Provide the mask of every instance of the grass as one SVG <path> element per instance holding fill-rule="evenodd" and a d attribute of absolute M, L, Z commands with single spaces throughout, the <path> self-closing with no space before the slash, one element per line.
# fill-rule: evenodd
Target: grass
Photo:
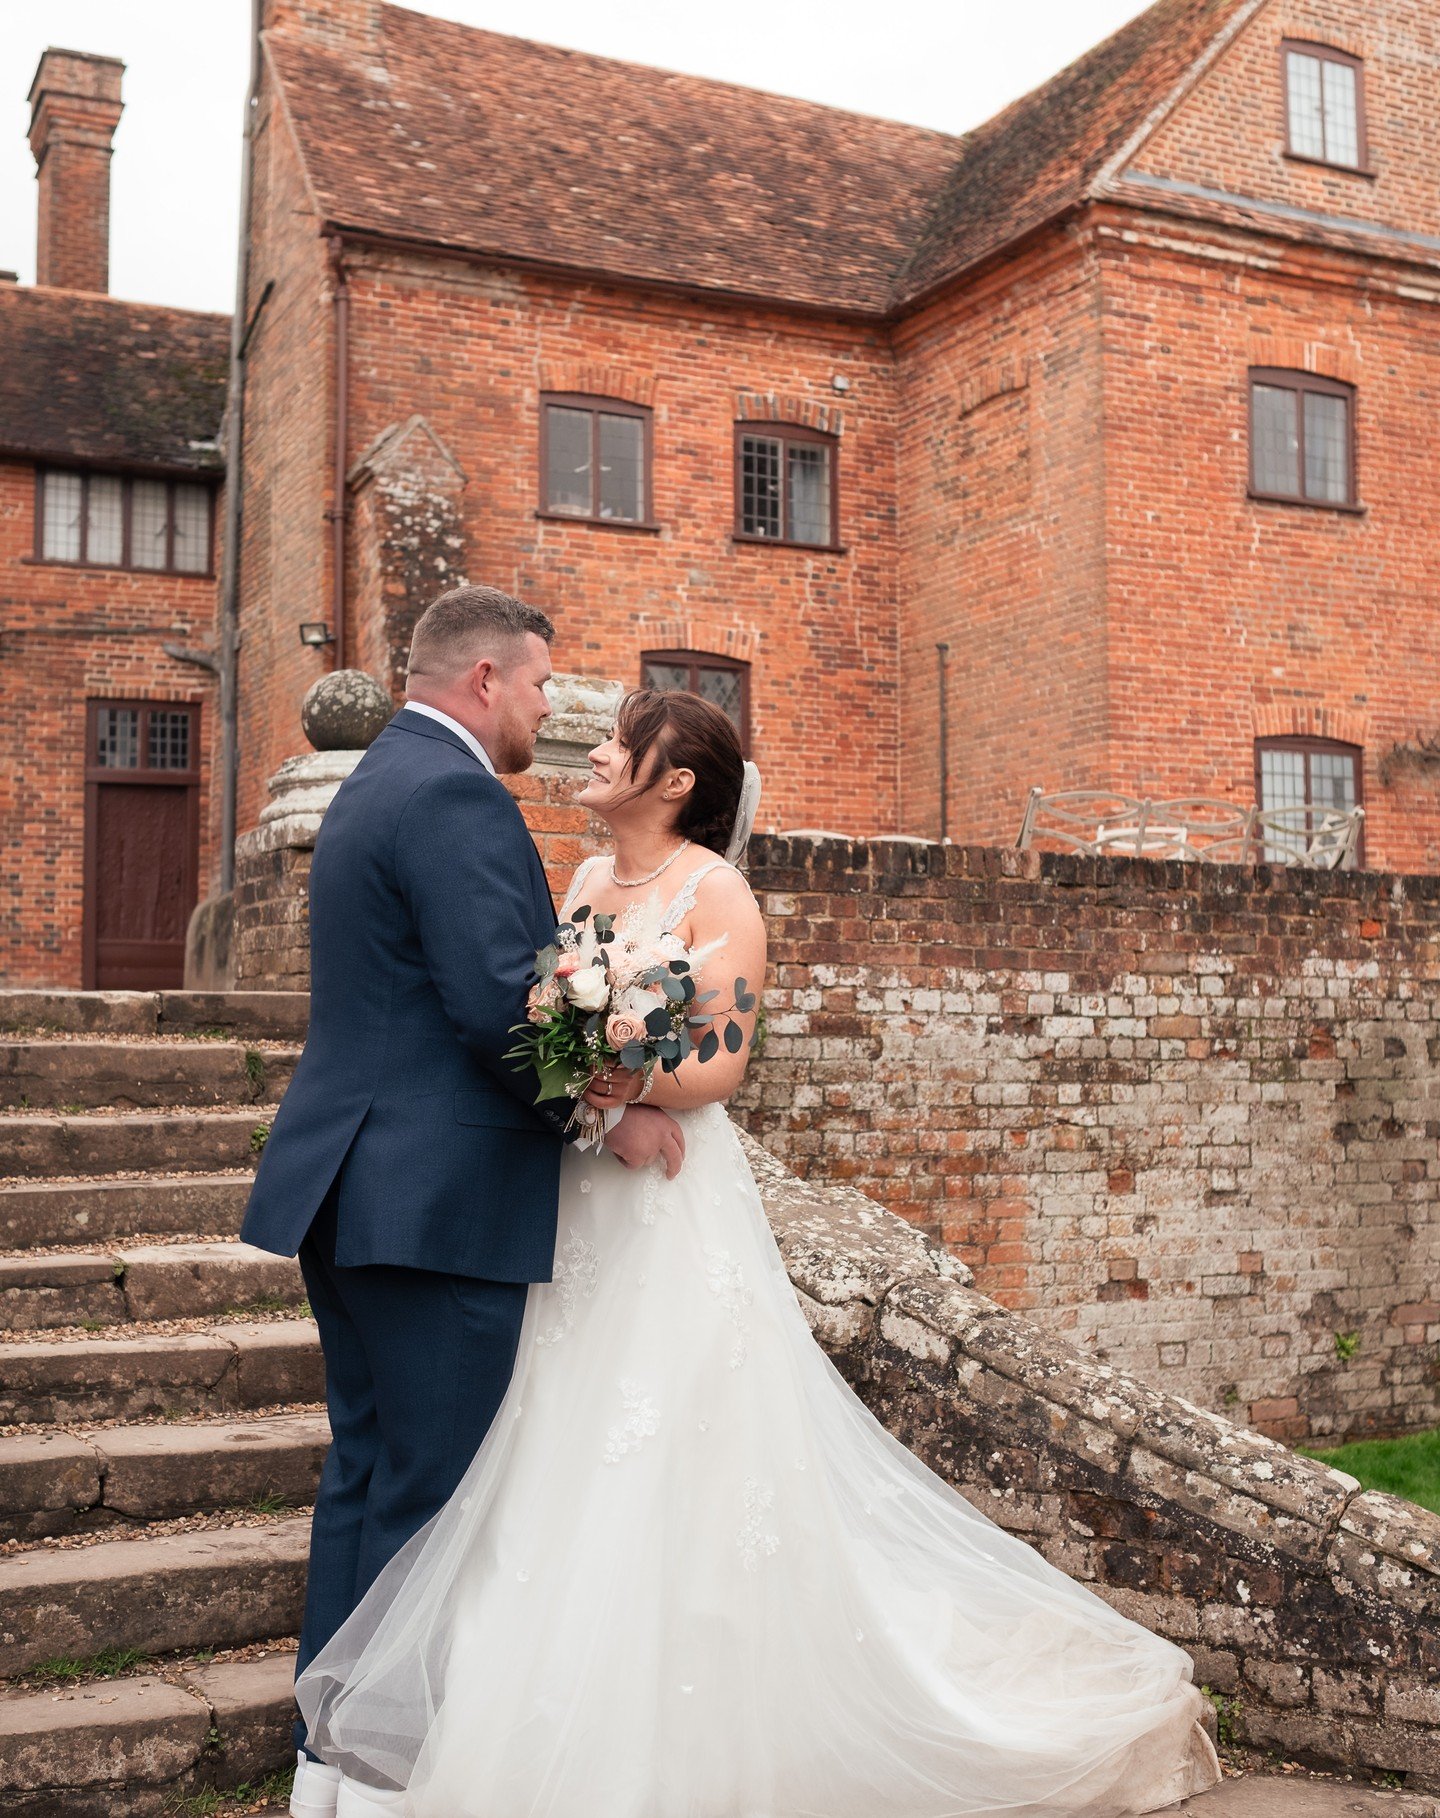
<path fill-rule="evenodd" d="M 250 1049 L 245 1052 L 244 1068 L 252 1102 L 257 1102 L 263 1098 L 265 1087 L 265 1067 L 263 1055 L 257 1050 Z"/>
<path fill-rule="evenodd" d="M 276 1805 L 284 1806 L 288 1800 L 294 1777 L 294 1768 L 289 1768 L 275 1773 L 260 1781 L 244 1783 L 228 1790 L 205 1789 L 190 1795 L 176 1795 L 168 1809 L 179 1818 L 215 1818 L 219 1814 L 260 1809 Z"/>
<path fill-rule="evenodd" d="M 1440 1427 L 1418 1434 L 1402 1438 L 1359 1441 L 1328 1450 L 1305 1449 L 1305 1454 L 1354 1476 L 1366 1490 L 1384 1491 L 1440 1514 Z"/>
<path fill-rule="evenodd" d="M 252 1498 L 244 1506 L 252 1512 L 263 1515 L 272 1515 L 282 1513 L 291 1506 L 288 1497 L 283 1494 L 270 1492 Z"/>
<path fill-rule="evenodd" d="M 61 1657 L 41 1663 L 24 1676 L 31 1681 L 46 1685 L 69 1684 L 83 1679 L 118 1677 L 146 1659 L 146 1654 L 133 1649 L 109 1650 L 90 1657 Z"/>

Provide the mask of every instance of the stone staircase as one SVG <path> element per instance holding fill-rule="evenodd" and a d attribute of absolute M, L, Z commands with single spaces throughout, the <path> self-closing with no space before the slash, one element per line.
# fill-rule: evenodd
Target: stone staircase
<path fill-rule="evenodd" d="M 252 1170 L 303 1040 L 307 1000 L 297 994 L 52 993 L 0 991 L 0 1810 L 47 1818 L 210 1813 L 235 1791 L 245 1805 L 282 1797 L 289 1763 L 293 1650 L 302 1601 L 310 1503 L 327 1439 L 321 1359 L 298 1268 L 235 1240 Z"/>

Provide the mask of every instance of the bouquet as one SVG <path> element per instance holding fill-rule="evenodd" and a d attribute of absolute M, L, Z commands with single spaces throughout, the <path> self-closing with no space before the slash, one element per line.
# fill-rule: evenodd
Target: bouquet
<path fill-rule="evenodd" d="M 505 1059 L 532 1066 L 541 1084 L 536 1102 L 565 1096 L 579 1101 L 593 1082 L 613 1065 L 651 1074 L 655 1066 L 672 1073 L 692 1053 L 705 1063 L 723 1047 L 734 1055 L 745 1045 L 745 1034 L 733 1015 L 754 1011 L 756 998 L 743 977 L 734 982 L 734 1001 L 727 1011 L 709 1008 L 720 993 L 697 990 L 698 967 L 722 942 L 692 952 L 662 927 L 658 899 L 627 911 L 622 920 L 579 906 L 536 957 L 537 982 L 529 992 L 526 1022 L 511 1029 L 520 1039 Z M 618 1112 L 603 1113 L 586 1103 L 577 1103 L 570 1127 L 578 1129 L 583 1147 L 599 1141 Z"/>

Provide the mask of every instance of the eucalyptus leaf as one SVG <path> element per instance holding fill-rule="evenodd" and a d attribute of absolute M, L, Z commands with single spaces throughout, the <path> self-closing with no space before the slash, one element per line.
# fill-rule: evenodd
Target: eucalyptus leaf
<path fill-rule="evenodd" d="M 718 1053 L 720 1044 L 719 1038 L 715 1030 L 711 1027 L 701 1039 L 698 1049 L 698 1057 L 701 1062 L 707 1062 Z"/>
<path fill-rule="evenodd" d="M 691 968 L 688 961 L 683 959 L 670 962 L 669 971 L 678 976 L 689 972 Z"/>
<path fill-rule="evenodd" d="M 645 1019 L 645 1027 L 648 1034 L 655 1037 L 667 1036 L 671 1028 L 671 1020 L 669 1010 L 663 1007 L 658 1007 L 648 1013 Z"/>
<path fill-rule="evenodd" d="M 672 1002 L 681 1003 L 686 1002 L 686 994 L 683 986 L 679 980 L 672 977 L 667 976 L 662 980 L 662 985 L 666 998 Z"/>
<path fill-rule="evenodd" d="M 589 905 L 580 905 L 571 914 L 571 922 L 578 926 L 588 919 L 592 913 Z"/>
<path fill-rule="evenodd" d="M 726 1049 L 732 1054 L 739 1053 L 744 1044 L 744 1037 L 743 1032 L 738 1024 L 732 1021 L 727 1023 L 724 1032 L 724 1041 Z"/>
<path fill-rule="evenodd" d="M 646 1055 L 644 1046 L 639 1043 L 625 1044 L 621 1049 L 619 1055 L 620 1064 L 628 1070 L 637 1071 L 642 1067 L 645 1061 Z"/>

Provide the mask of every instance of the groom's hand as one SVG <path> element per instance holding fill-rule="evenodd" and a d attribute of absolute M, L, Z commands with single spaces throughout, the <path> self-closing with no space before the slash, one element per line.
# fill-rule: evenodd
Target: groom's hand
<path fill-rule="evenodd" d="M 654 1107 L 632 1106 L 605 1139 L 605 1145 L 628 1170 L 643 1167 L 658 1156 L 663 1160 L 667 1179 L 674 1180 L 683 1164 L 685 1150 L 684 1137 L 677 1123 L 664 1112 Z"/>
<path fill-rule="evenodd" d="M 585 1102 L 602 1111 L 621 1108 L 636 1098 L 644 1086 L 645 1076 L 643 1069 L 632 1070 L 616 1066 L 597 1076 L 582 1096 Z"/>

